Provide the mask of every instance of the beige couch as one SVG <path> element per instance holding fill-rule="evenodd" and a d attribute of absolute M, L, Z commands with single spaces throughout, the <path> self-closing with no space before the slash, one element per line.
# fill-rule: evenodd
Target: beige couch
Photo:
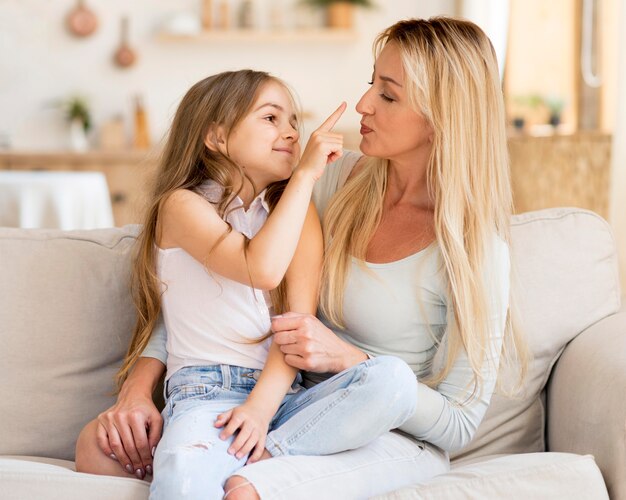
<path fill-rule="evenodd" d="M 615 244 L 605 221 L 592 213 L 577 209 L 554 209 L 515 216 L 513 226 L 513 247 L 519 308 L 534 356 L 523 395 L 514 400 L 496 396 L 471 446 L 453 458 L 451 473 L 386 495 L 387 499 L 415 498 L 598 499 L 626 499 L 626 310 L 621 310 Z M 138 226 L 116 229 L 68 232 L 49 230 L 0 229 L 0 470 L 0 499 L 138 499 L 147 497 L 148 486 L 139 480 L 79 474 L 73 471 L 74 443 L 81 427 L 113 402 L 112 378 L 127 345 L 133 321 L 133 310 L 128 291 L 129 257 Z"/>

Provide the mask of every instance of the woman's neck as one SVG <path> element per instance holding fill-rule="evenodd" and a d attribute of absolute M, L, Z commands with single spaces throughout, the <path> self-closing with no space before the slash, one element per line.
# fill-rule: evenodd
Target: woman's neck
<path fill-rule="evenodd" d="M 413 162 L 406 162 L 391 160 L 389 165 L 387 189 L 385 203 L 391 207 L 406 204 L 414 205 L 419 208 L 432 210 L 434 206 L 434 200 L 431 200 L 428 190 L 427 175 L 427 162 L 421 162 L 417 165 Z"/>

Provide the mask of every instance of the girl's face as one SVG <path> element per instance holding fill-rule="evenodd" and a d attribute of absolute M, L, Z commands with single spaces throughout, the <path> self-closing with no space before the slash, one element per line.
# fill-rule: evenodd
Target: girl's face
<path fill-rule="evenodd" d="M 299 134 L 297 128 L 297 117 L 291 97 L 285 88 L 277 82 L 269 81 L 262 86 L 250 111 L 233 130 L 226 144 L 229 157 L 243 168 L 260 190 L 264 189 L 270 183 L 286 179 L 290 176 L 300 157 Z"/>
<path fill-rule="evenodd" d="M 356 107 L 357 112 L 362 115 L 360 148 L 363 153 L 369 156 L 399 161 L 418 161 L 429 157 L 432 142 L 433 130 L 427 120 L 410 106 L 404 83 L 404 72 L 399 48 L 392 41 L 384 47 L 376 60 L 370 89 L 361 98 Z"/>

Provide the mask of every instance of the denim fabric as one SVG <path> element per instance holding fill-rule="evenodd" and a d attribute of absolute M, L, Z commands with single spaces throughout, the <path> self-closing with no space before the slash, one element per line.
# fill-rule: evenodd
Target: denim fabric
<path fill-rule="evenodd" d="M 399 426 L 413 414 L 416 404 L 416 379 L 410 368 L 398 358 L 382 356 L 356 365 L 307 390 L 299 386 L 299 375 L 270 424 L 266 447 L 273 456 L 290 455 L 326 455 L 361 447 L 390 430 Z M 254 386 L 261 371 L 225 365 L 182 368 L 168 380 L 166 387 L 167 402 L 163 412 L 165 428 L 154 458 L 154 479 L 151 486 L 150 498 L 222 498 L 224 481 L 245 464 L 247 457 L 237 459 L 226 451 L 234 438 L 224 441 L 218 438 L 221 430 L 214 427 L 215 418 L 220 414 L 243 403 Z"/>
<path fill-rule="evenodd" d="M 154 457 L 154 477 L 150 490 L 150 499 L 197 498 L 221 498 L 223 494 L 223 483 L 235 471 L 245 464 L 247 457 L 237 458 L 227 452 L 234 438 L 223 441 L 218 437 L 222 429 L 214 426 L 217 416 L 245 402 L 261 372 L 254 369 L 225 365 L 185 367 L 179 370 L 167 381 L 165 388 L 166 405 L 162 413 L 164 420 L 164 431 Z M 298 376 L 286 400 L 299 391 L 305 391 L 298 383 L 302 378 Z"/>

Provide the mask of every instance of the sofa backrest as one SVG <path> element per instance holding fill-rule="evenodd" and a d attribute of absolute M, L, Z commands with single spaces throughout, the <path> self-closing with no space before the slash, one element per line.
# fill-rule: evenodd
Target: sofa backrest
<path fill-rule="evenodd" d="M 134 321 L 134 312 L 128 288 L 132 249 L 139 227 L 128 226 L 123 228 L 82 231 L 28 230 L 0 228 L 0 401 L 4 402 L 0 420 L 0 454 L 33 455 L 73 460 L 75 442 L 81 427 L 113 403 L 113 376 L 126 350 Z M 542 394 L 552 366 L 567 343 L 588 326 L 617 310 L 620 299 L 615 245 L 606 222 L 593 213 L 578 209 L 550 209 L 515 216 L 512 229 L 512 253 L 515 267 L 514 286 L 521 318 L 534 358 L 522 398 L 510 399 L 496 395 L 473 442 L 455 457 L 461 459 L 489 454 L 540 451 L 544 450 L 545 409 Z"/>
<path fill-rule="evenodd" d="M 139 226 L 128 226 L 123 228 L 82 231 L 36 230 L 0 228 L 0 399 L 2 406 L 0 421 L 0 454 L 41 456 L 73 460 L 75 443 L 82 426 L 114 402 L 113 377 L 128 346 L 134 321 L 134 311 L 129 291 L 131 252 Z"/>
<path fill-rule="evenodd" d="M 525 213 L 512 217 L 512 255 L 513 267 L 512 286 L 522 329 L 525 334 L 533 357 L 522 393 L 513 398 L 495 394 L 486 415 L 473 440 L 465 449 L 453 455 L 452 459 L 462 460 L 493 454 L 545 451 L 545 387 L 553 366 L 568 342 L 589 326 L 618 310 L 620 306 L 620 289 L 616 246 L 608 224 L 599 216 L 587 210 L 572 208 L 557 208 Z M 502 369 L 500 374 L 510 387 L 511 374 Z"/>

